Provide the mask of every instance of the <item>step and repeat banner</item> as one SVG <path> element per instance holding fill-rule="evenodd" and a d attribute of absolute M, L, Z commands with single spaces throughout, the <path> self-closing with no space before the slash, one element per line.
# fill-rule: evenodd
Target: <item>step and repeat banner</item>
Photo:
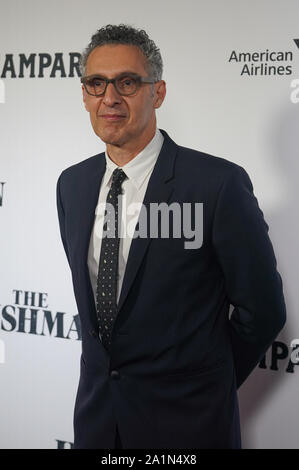
<path fill-rule="evenodd" d="M 60 238 L 56 209 L 56 181 L 63 169 L 104 150 L 104 145 L 94 134 L 82 102 L 79 63 L 80 54 L 96 30 L 104 25 L 124 23 L 145 29 L 161 50 L 164 63 L 164 78 L 167 84 L 167 97 L 157 114 L 159 127 L 166 130 L 176 143 L 228 159 L 244 167 L 251 177 L 255 193 L 270 229 L 270 234 L 283 280 L 288 319 L 283 330 L 239 392 L 243 448 L 299 448 L 299 420 L 297 410 L 299 379 L 297 352 L 299 345 L 299 300 L 298 296 L 299 264 L 298 238 L 299 110 L 299 1 L 184 0 L 141 1 L 66 0 L 1 0 L 0 8 L 0 349 L 0 448 L 71 449 L 73 441 L 73 410 L 78 382 L 81 347 L 80 323 L 72 289 L 71 276 Z"/>

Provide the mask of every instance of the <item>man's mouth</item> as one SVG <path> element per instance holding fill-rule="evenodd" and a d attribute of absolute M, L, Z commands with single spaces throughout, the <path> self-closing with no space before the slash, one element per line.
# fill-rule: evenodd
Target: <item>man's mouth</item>
<path fill-rule="evenodd" d="M 104 115 L 100 115 L 100 117 L 108 121 L 116 121 L 121 120 L 125 118 L 125 116 L 120 114 L 102 114 Z"/>

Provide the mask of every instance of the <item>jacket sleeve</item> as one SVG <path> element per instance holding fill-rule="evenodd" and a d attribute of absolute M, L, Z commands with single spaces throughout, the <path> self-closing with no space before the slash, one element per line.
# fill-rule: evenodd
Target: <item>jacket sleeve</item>
<path fill-rule="evenodd" d="M 63 173 L 58 178 L 56 189 L 56 199 L 58 216 L 60 231 L 62 241 L 63 245 L 69 264 L 70 264 L 69 255 L 67 245 L 65 227 L 65 215 L 61 194 L 61 181 Z"/>
<path fill-rule="evenodd" d="M 286 312 L 281 278 L 276 268 L 276 260 L 271 242 L 268 235 L 269 228 L 264 219 L 263 214 L 254 195 L 252 184 L 248 175 L 242 167 L 236 165 L 224 182 L 219 193 L 214 216 L 213 233 L 213 241 L 217 257 L 223 272 L 227 296 L 234 309 L 228 322 L 236 373 L 237 388 L 243 383 L 264 355 L 285 323 L 286 319 Z"/>

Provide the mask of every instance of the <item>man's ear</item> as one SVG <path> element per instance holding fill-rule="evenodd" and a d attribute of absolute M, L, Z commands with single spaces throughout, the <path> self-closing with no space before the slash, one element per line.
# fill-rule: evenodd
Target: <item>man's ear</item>
<path fill-rule="evenodd" d="M 83 102 L 86 110 L 89 112 L 89 108 L 87 102 L 86 91 L 84 87 L 84 85 L 82 85 L 82 90 Z"/>
<path fill-rule="evenodd" d="M 156 90 L 155 91 L 154 108 L 159 108 L 162 104 L 164 100 L 166 93 L 166 84 L 164 80 L 158 81 L 155 85 Z"/>

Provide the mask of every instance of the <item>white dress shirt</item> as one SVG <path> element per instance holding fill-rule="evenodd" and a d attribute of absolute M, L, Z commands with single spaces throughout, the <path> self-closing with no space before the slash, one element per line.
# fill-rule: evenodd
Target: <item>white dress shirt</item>
<path fill-rule="evenodd" d="M 164 141 L 164 137 L 157 127 L 154 137 L 144 149 L 130 161 L 122 167 L 118 167 L 108 156 L 107 151 L 105 152 L 106 164 L 106 169 L 100 187 L 98 202 L 95 211 L 95 219 L 90 241 L 88 255 L 88 266 L 91 283 L 96 303 L 96 294 L 98 270 L 100 255 L 106 200 L 111 184 L 113 171 L 117 168 L 122 168 L 128 178 L 122 184 L 122 194 L 120 197 L 120 209 L 122 221 L 122 231 L 120 240 L 119 253 L 117 296 L 118 303 L 130 247 L 134 231 L 140 212 L 140 205 L 143 201 L 149 180 Z M 130 210 L 128 214 L 128 206 L 130 206 Z"/>

